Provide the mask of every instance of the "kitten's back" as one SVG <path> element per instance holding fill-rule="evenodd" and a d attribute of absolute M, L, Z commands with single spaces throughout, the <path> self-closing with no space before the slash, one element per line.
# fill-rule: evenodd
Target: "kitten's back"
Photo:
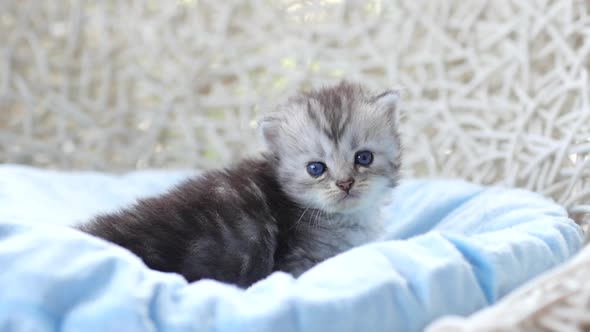
<path fill-rule="evenodd" d="M 79 226 L 80 229 L 126 248 L 140 257 L 150 268 L 170 272 L 179 272 L 189 281 L 210 278 L 246 286 L 272 272 L 278 227 L 277 206 L 289 204 L 282 193 L 268 158 L 244 161 L 228 170 L 208 172 L 196 178 L 188 180 L 161 196 L 140 200 L 130 208 L 115 213 L 98 216 L 92 222 Z"/>

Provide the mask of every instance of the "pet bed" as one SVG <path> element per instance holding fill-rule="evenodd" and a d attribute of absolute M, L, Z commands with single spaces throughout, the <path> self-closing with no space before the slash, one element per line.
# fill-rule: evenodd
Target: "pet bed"
<path fill-rule="evenodd" d="M 187 284 L 180 276 L 150 270 L 128 251 L 67 227 L 96 213 L 116 209 L 131 202 L 138 197 L 161 192 L 187 176 L 189 172 L 142 171 L 120 176 L 96 173 L 62 173 L 18 166 L 0 165 L 0 330 L 80 331 L 416 331 L 423 329 L 429 322 L 444 315 L 467 315 L 491 304 L 528 280 L 563 262 L 576 253 L 582 244 L 582 232 L 562 207 L 536 194 L 524 190 L 478 186 L 455 180 L 403 180 L 386 212 L 389 229 L 384 240 L 348 251 L 317 266 L 296 280 L 286 273 L 275 273 L 246 290 L 208 280 Z"/>

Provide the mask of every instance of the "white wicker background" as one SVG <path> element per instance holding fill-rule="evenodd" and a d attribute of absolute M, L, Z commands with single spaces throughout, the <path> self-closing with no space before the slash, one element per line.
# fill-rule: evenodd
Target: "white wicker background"
<path fill-rule="evenodd" d="M 563 204 L 579 219 L 590 210 L 590 4 L 589 0 L 401 1 L 224 1 L 202 0 L 165 1 L 0 0 L 0 161 L 64 169 L 92 169 L 116 171 L 151 167 L 217 167 L 257 150 L 260 144 L 252 121 L 275 102 L 296 91 L 348 79 L 359 81 L 376 90 L 402 86 L 406 169 L 409 175 L 461 177 L 480 183 L 497 183 L 524 187 L 550 195 Z"/>

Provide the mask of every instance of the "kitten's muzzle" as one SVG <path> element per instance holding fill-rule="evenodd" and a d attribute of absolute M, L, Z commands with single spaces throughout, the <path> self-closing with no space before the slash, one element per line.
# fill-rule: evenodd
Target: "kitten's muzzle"
<path fill-rule="evenodd" d="M 349 179 L 340 180 L 336 182 L 336 186 L 347 193 L 349 193 L 349 192 L 353 185 L 355 181 L 353 178 L 347 178 Z"/>

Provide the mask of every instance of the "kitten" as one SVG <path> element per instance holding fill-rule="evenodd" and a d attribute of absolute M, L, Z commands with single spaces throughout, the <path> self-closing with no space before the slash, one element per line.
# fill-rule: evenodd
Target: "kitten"
<path fill-rule="evenodd" d="M 138 201 L 134 206 L 115 213 L 98 216 L 90 222 L 79 226 L 81 230 L 105 239 L 128 249 L 137 255 L 150 267 L 157 270 L 180 273 L 189 281 L 209 278 L 246 287 L 275 271 L 284 271 L 298 276 L 321 261 L 351 248 L 377 239 L 384 230 L 378 213 L 398 181 L 401 155 L 396 119 L 399 94 L 393 90 L 372 96 L 360 85 L 344 82 L 338 85 L 298 95 L 279 106 L 276 111 L 263 118 L 260 124 L 268 149 L 258 158 L 243 161 L 228 169 L 211 171 L 181 184 L 163 195 Z"/>

